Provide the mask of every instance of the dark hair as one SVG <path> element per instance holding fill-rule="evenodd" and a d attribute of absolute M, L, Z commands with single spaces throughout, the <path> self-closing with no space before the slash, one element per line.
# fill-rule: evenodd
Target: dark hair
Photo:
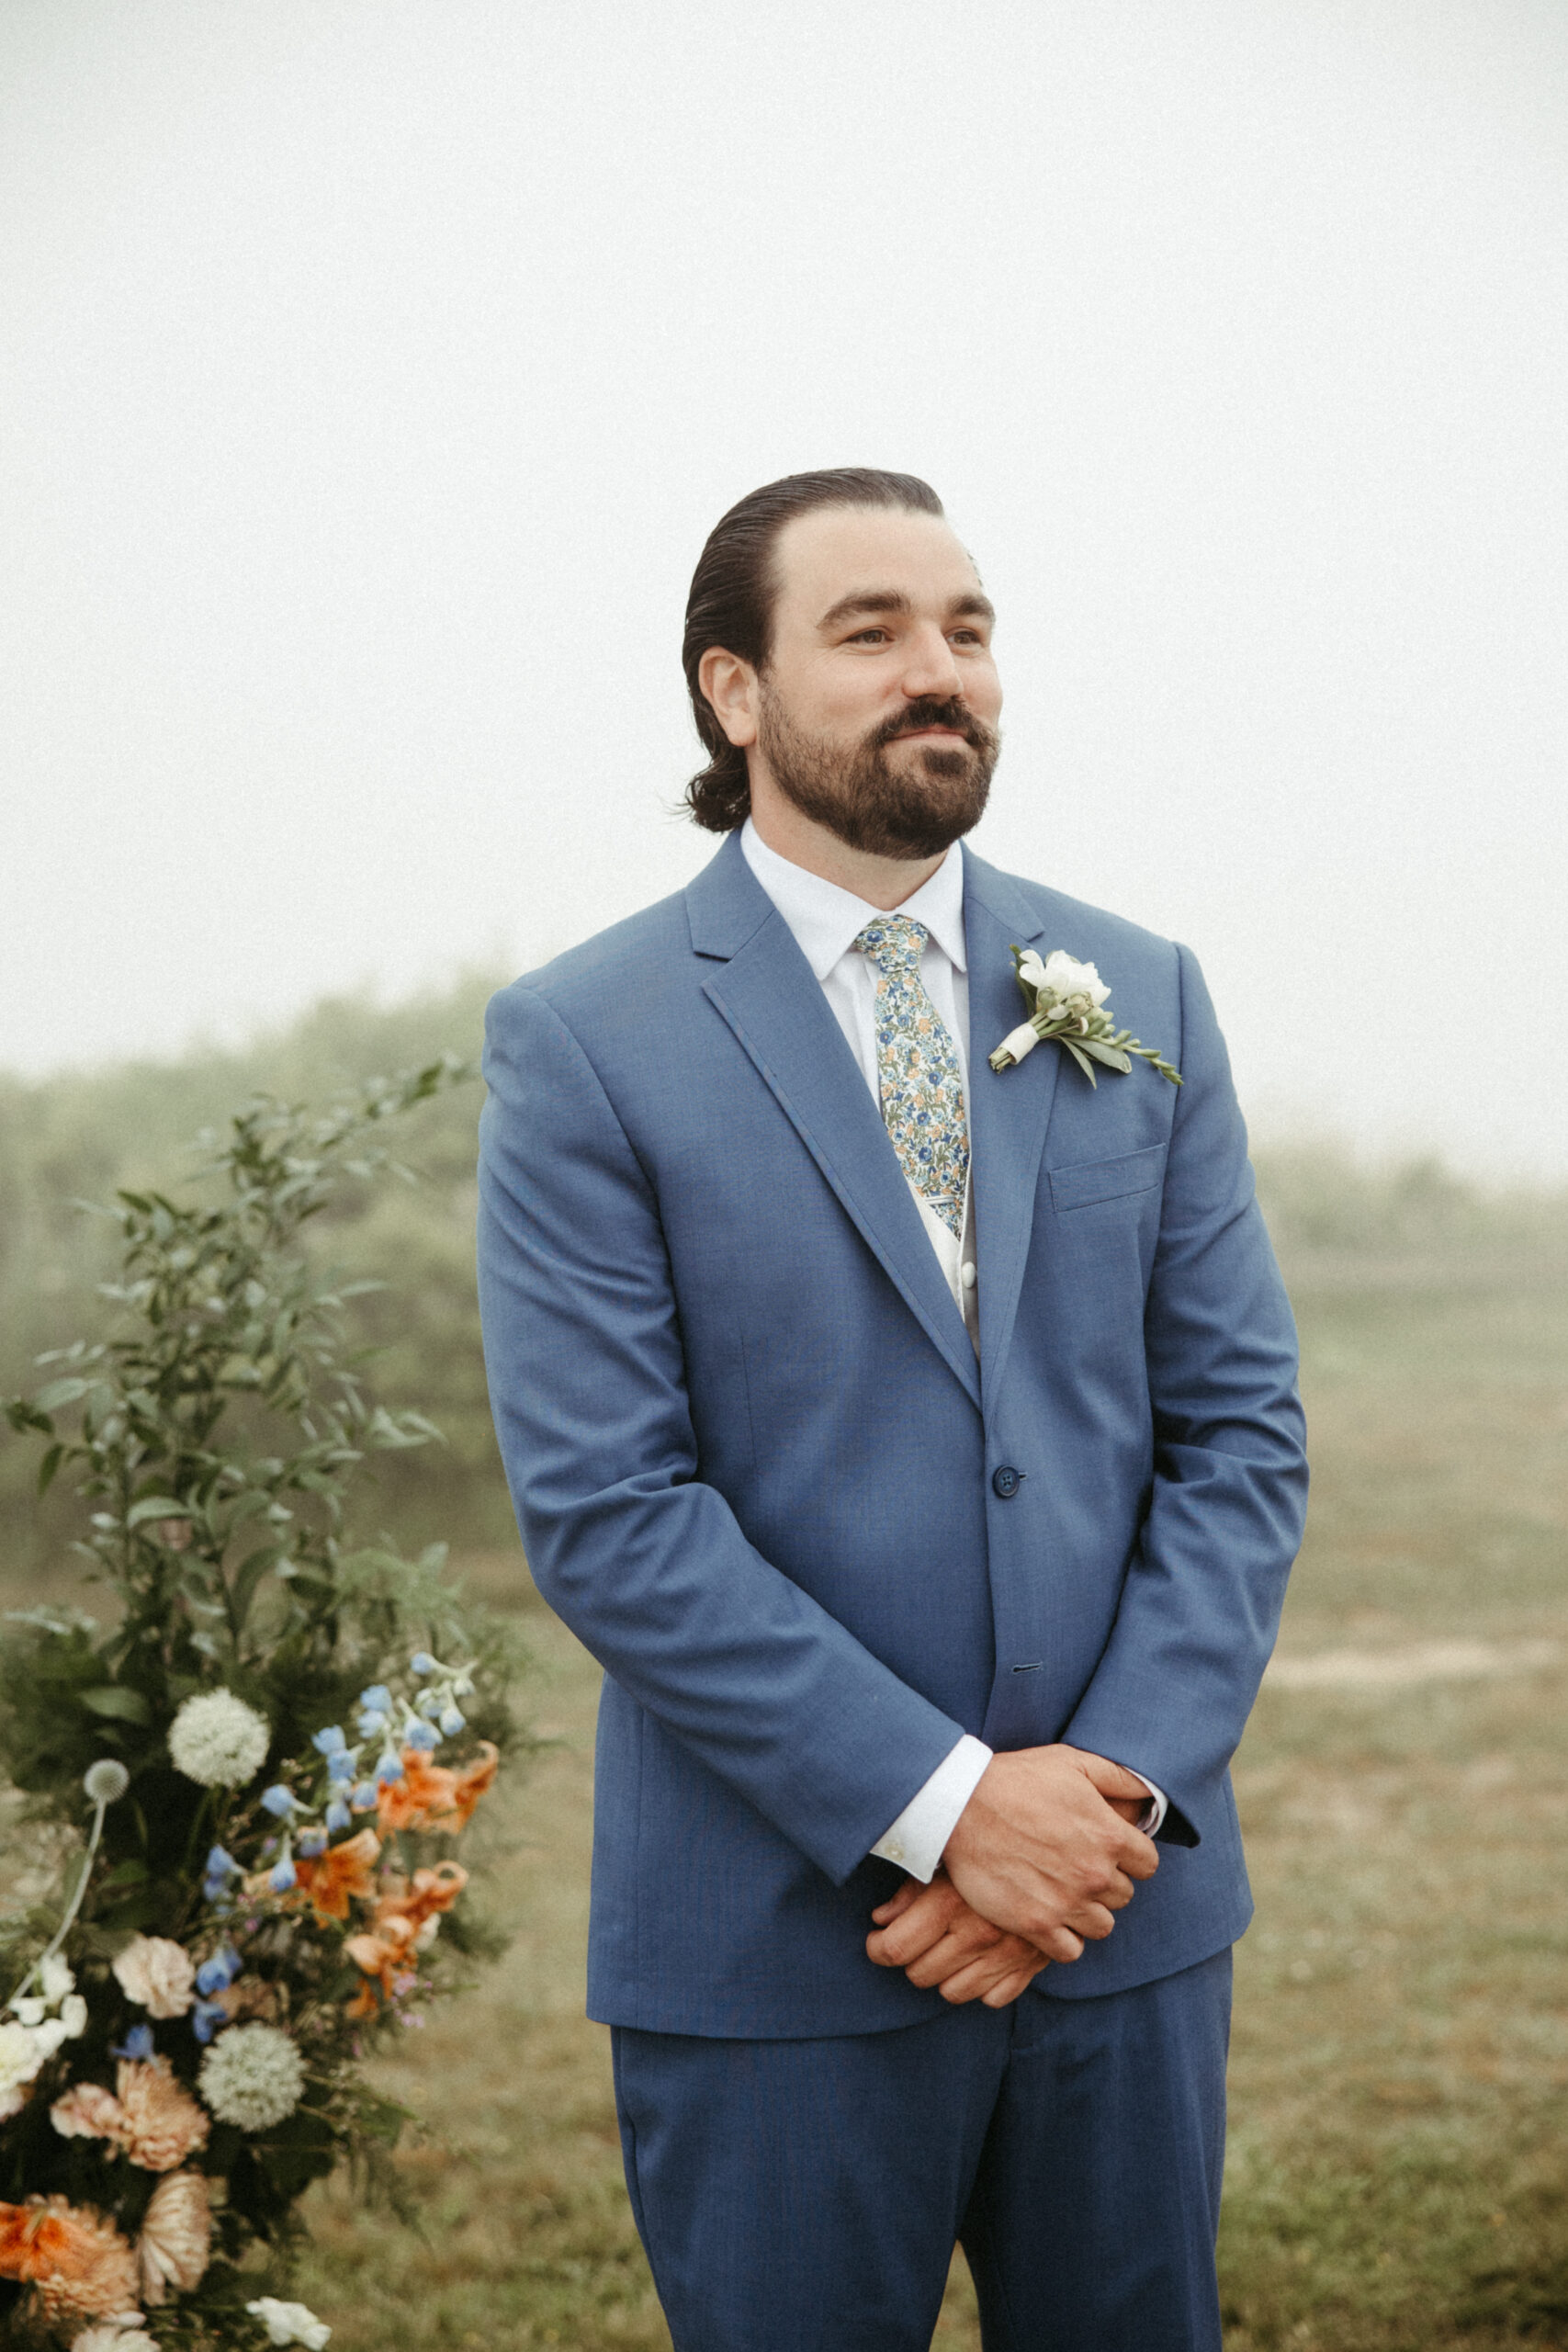
<path fill-rule="evenodd" d="M 698 682 L 698 668 L 705 651 L 717 646 L 762 670 L 768 661 L 775 589 L 771 557 L 783 526 L 815 508 L 838 505 L 899 508 L 942 517 L 943 507 L 931 486 L 914 476 L 865 468 L 847 468 L 795 474 L 760 488 L 732 506 L 710 533 L 694 573 L 686 609 L 682 659 L 695 725 L 710 760 L 687 786 L 684 799 L 695 822 L 712 831 L 728 832 L 743 823 L 750 805 L 745 751 L 730 743 Z"/>

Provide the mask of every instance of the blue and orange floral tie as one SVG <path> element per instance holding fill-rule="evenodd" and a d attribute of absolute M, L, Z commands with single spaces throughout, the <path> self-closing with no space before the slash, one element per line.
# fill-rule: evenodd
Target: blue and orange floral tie
<path fill-rule="evenodd" d="M 970 1151 L 962 1072 L 953 1041 L 926 990 L 920 976 L 921 956 L 930 933 L 913 919 L 892 914 L 863 928 L 852 944 L 876 969 L 875 1030 L 881 1103 L 886 1125 L 905 1175 L 953 1234 L 961 1238 Z"/>

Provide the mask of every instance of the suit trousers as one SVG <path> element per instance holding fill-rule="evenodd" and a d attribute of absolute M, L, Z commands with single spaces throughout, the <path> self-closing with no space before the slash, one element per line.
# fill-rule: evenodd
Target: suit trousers
<path fill-rule="evenodd" d="M 612 2030 L 616 2097 L 630 2200 L 677 2352 L 929 2352 L 955 2240 L 963 2244 L 976 2281 L 985 2352 L 1221 2352 L 1214 2256 L 1223 2167 L 1232 1956 L 1228 1950 L 1179 1973 L 1102 1997 L 1050 1997 L 1033 1988 L 999 2013 L 974 2002 L 902 2030 L 821 2039 L 738 2040 Z"/>

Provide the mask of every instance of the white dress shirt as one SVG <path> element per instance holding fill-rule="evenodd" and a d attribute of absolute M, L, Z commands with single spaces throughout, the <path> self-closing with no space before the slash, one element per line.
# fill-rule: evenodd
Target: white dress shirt
<path fill-rule="evenodd" d="M 852 943 L 865 925 L 888 912 L 778 854 L 764 842 L 748 816 L 740 842 L 750 868 L 789 927 L 822 989 L 874 1099 L 880 1103 L 875 1028 L 876 973 Z M 964 876 L 961 849 L 954 842 L 935 873 L 894 911 L 927 928 L 919 977 L 954 1046 L 965 1092 L 968 1081 L 969 1035 L 966 949 L 963 914 Z M 871 1850 L 929 1883 L 956 1823 L 994 1753 L 983 1742 L 965 1733 Z M 912 1182 L 910 1191 L 977 1354 L 978 1351 L 977 1281 L 971 1186 L 967 1189 L 962 1238 L 954 1237 Z M 1163 1821 L 1168 1801 L 1147 1781 L 1152 1804 L 1139 1826 L 1152 1836 Z"/>

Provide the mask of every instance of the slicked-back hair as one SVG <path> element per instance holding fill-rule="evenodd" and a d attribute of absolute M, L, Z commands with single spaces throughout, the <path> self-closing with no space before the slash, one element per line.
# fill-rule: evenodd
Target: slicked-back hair
<path fill-rule="evenodd" d="M 943 508 L 934 491 L 919 477 L 868 468 L 847 468 L 795 474 L 755 490 L 729 510 L 710 533 L 694 573 L 686 609 L 682 660 L 696 729 L 710 759 L 688 785 L 684 797 L 695 822 L 713 832 L 729 832 L 745 821 L 750 801 L 745 751 L 730 743 L 697 679 L 705 652 L 717 647 L 763 671 L 768 662 L 776 585 L 773 559 L 776 538 L 785 524 L 817 508 L 835 506 L 886 507 L 943 516 Z"/>

